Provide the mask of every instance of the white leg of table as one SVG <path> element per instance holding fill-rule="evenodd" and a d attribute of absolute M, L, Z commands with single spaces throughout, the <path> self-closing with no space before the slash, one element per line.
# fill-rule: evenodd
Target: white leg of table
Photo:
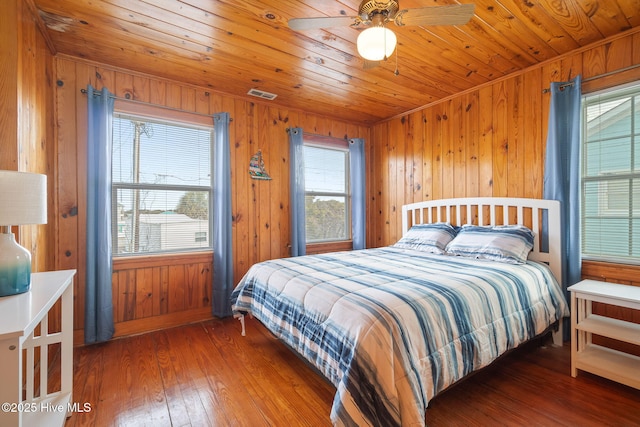
<path fill-rule="evenodd" d="M 73 396 L 72 392 L 73 384 L 73 292 L 73 286 L 69 286 L 61 297 L 62 301 L 61 309 L 62 313 L 61 330 L 62 334 L 61 349 L 61 392 L 64 393 L 68 392 L 70 396 L 68 401 L 73 404 Z M 72 415 L 69 411 L 66 416 Z"/>
<path fill-rule="evenodd" d="M 578 315 L 577 308 L 576 296 L 575 292 L 571 292 L 571 335 L 570 339 L 571 343 L 571 374 L 574 379 L 577 375 L 576 361 L 577 347 L 577 342 L 579 333 L 576 328 L 577 324 L 577 319 Z"/>
<path fill-rule="evenodd" d="M 0 385 L 0 403 L 3 407 L 0 411 L 0 425 L 5 426 L 16 426 L 20 425 L 20 415 L 17 409 L 17 405 L 21 402 L 22 386 L 22 374 L 21 353 L 19 343 L 19 336 L 11 339 L 7 339 L 0 342 Z"/>

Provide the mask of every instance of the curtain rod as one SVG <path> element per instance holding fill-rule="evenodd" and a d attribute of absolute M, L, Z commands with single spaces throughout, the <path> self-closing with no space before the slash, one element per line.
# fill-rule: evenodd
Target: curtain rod
<path fill-rule="evenodd" d="M 345 134 L 344 138 L 337 137 L 330 135 L 325 135 L 308 132 L 304 131 L 304 128 L 303 130 L 303 134 L 308 135 L 312 137 L 325 138 L 329 139 L 342 140 L 340 141 L 345 140 L 347 141 L 352 138 L 350 138 L 346 135 Z M 288 133 L 295 128 L 289 127 L 284 130 Z"/>
<path fill-rule="evenodd" d="M 124 98 L 116 96 L 117 95 L 110 94 L 109 97 L 118 100 L 145 105 L 151 106 L 156 108 L 160 108 L 179 112 L 191 114 L 203 116 L 211 118 L 214 115 L 197 112 L 189 111 L 178 108 L 161 105 L 139 100 L 135 100 L 128 98 Z M 88 94 L 87 89 L 81 88 L 80 92 L 86 95 Z M 92 94 L 95 96 L 102 96 L 101 92 L 96 91 Z M 205 94 L 207 96 L 210 94 L 206 91 Z M 233 121 L 232 117 L 229 121 Z"/>
<path fill-rule="evenodd" d="M 640 67 L 640 64 L 636 64 L 631 66 L 630 66 L 619 69 L 590 77 L 582 80 L 582 83 L 605 77 Z M 570 82 L 559 86 L 559 89 L 562 90 L 567 87 L 571 87 L 575 84 L 572 82 Z M 546 93 L 550 92 L 550 88 L 544 88 L 541 93 Z"/>

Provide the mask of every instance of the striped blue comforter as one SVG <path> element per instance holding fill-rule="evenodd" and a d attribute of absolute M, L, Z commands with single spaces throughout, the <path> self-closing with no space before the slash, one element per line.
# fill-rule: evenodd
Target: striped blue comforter
<path fill-rule="evenodd" d="M 537 335 L 569 312 L 562 292 L 547 266 L 533 262 L 517 265 L 442 255 L 433 255 L 408 249 L 381 248 L 272 260 L 253 265 L 232 293 L 234 315 L 250 313 L 282 340 L 302 355 L 337 387 L 330 420 L 336 425 L 357 426 L 424 426 L 426 408 L 431 398 L 464 376 L 487 365 L 504 352 Z"/>

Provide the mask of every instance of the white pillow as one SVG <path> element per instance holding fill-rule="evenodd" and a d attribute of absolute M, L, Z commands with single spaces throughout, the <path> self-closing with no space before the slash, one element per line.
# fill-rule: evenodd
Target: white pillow
<path fill-rule="evenodd" d="M 430 253 L 443 254 L 447 245 L 456 235 L 457 229 L 448 223 L 440 222 L 441 223 L 421 224 L 415 225 L 397 242 L 392 246 L 397 248 L 412 249 Z"/>
<path fill-rule="evenodd" d="M 525 263 L 534 243 L 534 234 L 528 227 L 518 225 L 484 226 L 464 225 L 456 236 L 446 247 L 446 254 L 486 259 L 515 264 Z"/>

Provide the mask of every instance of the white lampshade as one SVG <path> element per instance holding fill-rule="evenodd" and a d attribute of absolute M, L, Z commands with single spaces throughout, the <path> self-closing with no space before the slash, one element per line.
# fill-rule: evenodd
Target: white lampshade
<path fill-rule="evenodd" d="M 47 222 L 47 192 L 46 175 L 13 171 L 0 170 L 0 226 L 5 226 L 29 224 L 42 224 Z"/>
<path fill-rule="evenodd" d="M 46 223 L 47 217 L 47 188 L 45 175 L 12 171 L 0 170 L 0 297 L 8 297 L 29 291 L 31 282 L 31 255 L 28 250 L 17 243 L 11 229 L 11 225 L 36 224 Z"/>
<path fill-rule="evenodd" d="M 382 26 L 375 26 L 362 31 L 357 38 L 357 49 L 359 54 L 365 59 L 372 61 L 380 61 L 389 57 L 395 49 L 397 41 L 396 35 L 390 30 Z"/>

